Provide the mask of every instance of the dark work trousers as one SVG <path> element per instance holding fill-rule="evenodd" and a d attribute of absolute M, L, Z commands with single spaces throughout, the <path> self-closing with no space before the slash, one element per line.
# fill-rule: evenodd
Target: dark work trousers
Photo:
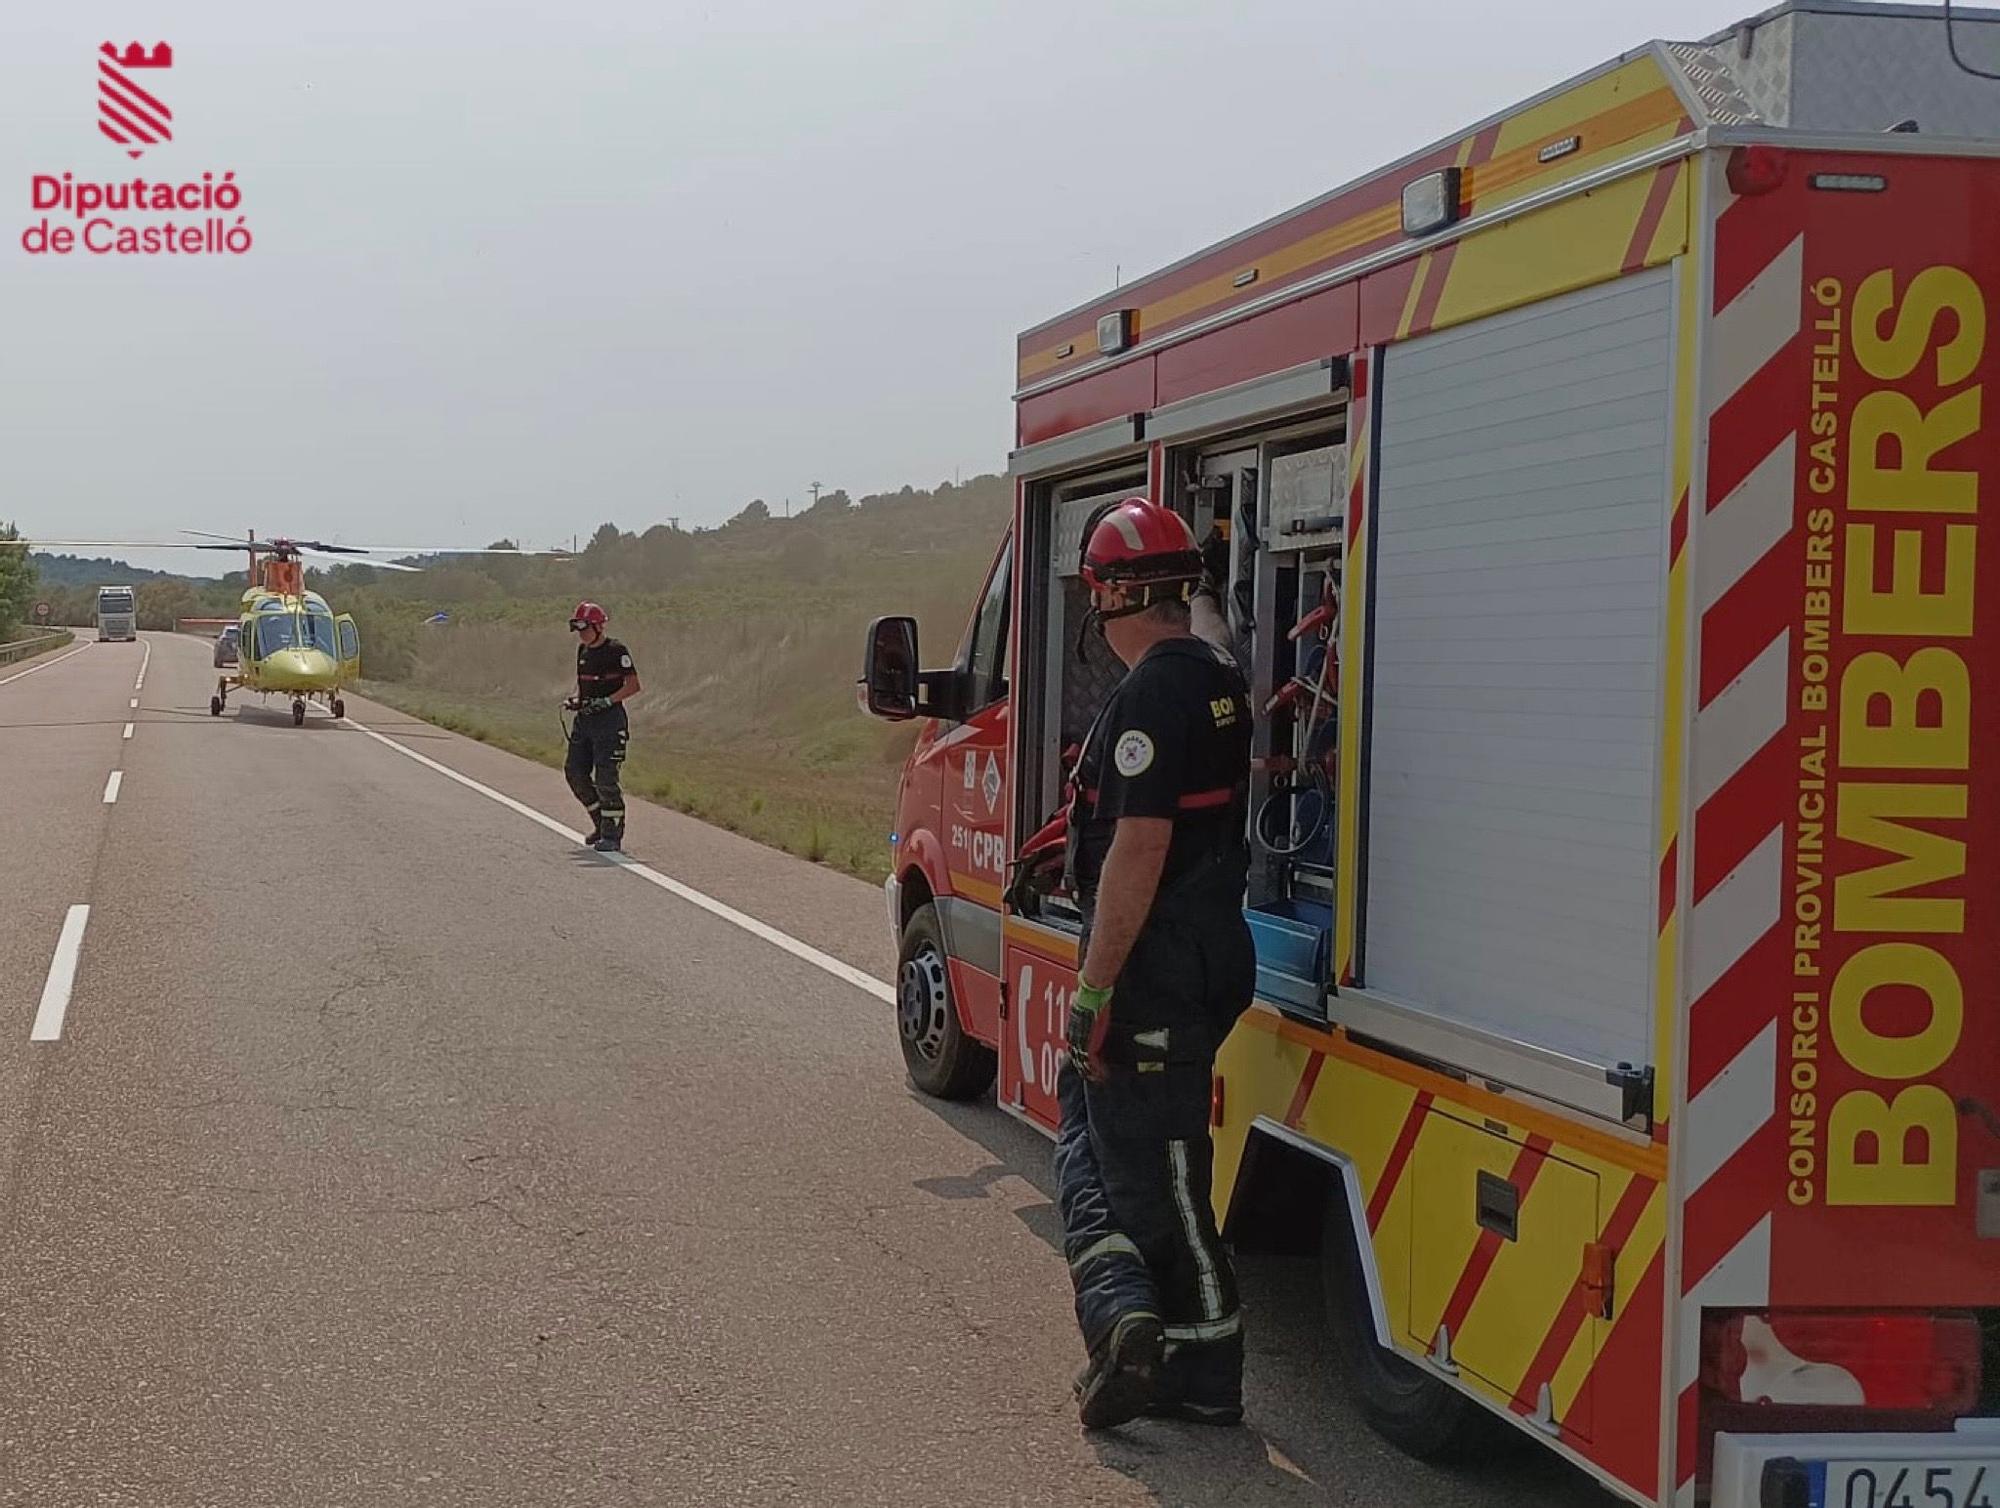
<path fill-rule="evenodd" d="M 615 706 L 608 711 L 577 716 L 571 730 L 564 773 L 570 788 L 605 835 L 622 837 L 625 815 L 620 776 L 629 738 L 629 718 L 623 706 Z"/>
<path fill-rule="evenodd" d="M 1105 1081 L 1090 1083 L 1066 1065 L 1059 1076 L 1061 1127 L 1054 1156 L 1058 1193 L 1080 1329 L 1093 1353 L 1126 1314 L 1145 1313 L 1159 1317 L 1169 1343 L 1163 1400 L 1220 1409 L 1241 1407 L 1243 1327 L 1233 1267 L 1217 1231 L 1211 1200 L 1213 1148 L 1208 1122 L 1215 1051 L 1252 998 L 1255 970 L 1253 943 L 1235 896 L 1218 906 L 1156 908 L 1114 986 Z"/>

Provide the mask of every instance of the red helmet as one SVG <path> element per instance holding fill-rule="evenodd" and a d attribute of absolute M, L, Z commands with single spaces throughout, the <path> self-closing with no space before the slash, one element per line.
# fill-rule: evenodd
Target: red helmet
<path fill-rule="evenodd" d="M 585 601 L 578 604 L 571 616 L 569 625 L 572 630 L 578 630 L 588 625 L 602 629 L 608 620 L 608 615 L 602 607 L 592 601 Z"/>
<path fill-rule="evenodd" d="M 1092 591 L 1114 586 L 1146 588 L 1195 582 L 1203 575 L 1203 563 L 1191 528 L 1176 512 L 1141 497 L 1132 497 L 1099 509 L 1086 526 L 1080 561 L 1081 578 Z"/>

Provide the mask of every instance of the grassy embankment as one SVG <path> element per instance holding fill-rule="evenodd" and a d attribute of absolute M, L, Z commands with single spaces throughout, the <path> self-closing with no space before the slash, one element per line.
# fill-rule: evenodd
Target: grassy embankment
<path fill-rule="evenodd" d="M 898 774 L 916 733 L 913 725 L 882 725 L 859 712 L 853 695 L 866 623 L 878 613 L 903 611 L 918 616 L 928 663 L 949 660 L 987 567 L 998 531 L 988 507 L 929 537 L 863 508 L 826 526 L 810 560 L 786 559 L 784 537 L 798 538 L 802 520 L 774 521 L 742 541 L 710 540 L 694 581 L 662 591 L 590 588 L 612 613 L 611 632 L 630 646 L 647 689 L 632 705 L 634 732 L 626 774 L 627 790 L 762 842 L 871 880 L 884 876 Z M 500 590 L 445 604 L 453 621 L 439 627 L 415 626 L 437 599 L 417 600 L 426 579 L 411 576 L 393 601 L 370 592 L 363 618 L 365 694 L 445 727 L 553 766 L 565 754 L 558 705 L 574 686 L 574 644 L 564 627 L 577 596 Z"/>

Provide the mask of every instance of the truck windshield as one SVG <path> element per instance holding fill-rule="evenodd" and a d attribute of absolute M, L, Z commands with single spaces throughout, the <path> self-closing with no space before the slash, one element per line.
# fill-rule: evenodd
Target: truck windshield
<path fill-rule="evenodd" d="M 134 607 L 133 595 L 129 590 L 100 590 L 98 601 L 99 612 L 130 613 Z"/>

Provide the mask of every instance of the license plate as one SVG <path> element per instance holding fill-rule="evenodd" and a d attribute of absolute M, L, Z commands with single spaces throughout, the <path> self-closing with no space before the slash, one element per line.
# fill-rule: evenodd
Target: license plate
<path fill-rule="evenodd" d="M 1842 1461 L 1814 1465 L 1812 1471 L 1814 1491 L 1810 1499 L 1813 1508 L 2000 1508 L 2000 1456 L 1983 1460 L 1963 1460 L 1933 1465 L 1917 1461 Z"/>

